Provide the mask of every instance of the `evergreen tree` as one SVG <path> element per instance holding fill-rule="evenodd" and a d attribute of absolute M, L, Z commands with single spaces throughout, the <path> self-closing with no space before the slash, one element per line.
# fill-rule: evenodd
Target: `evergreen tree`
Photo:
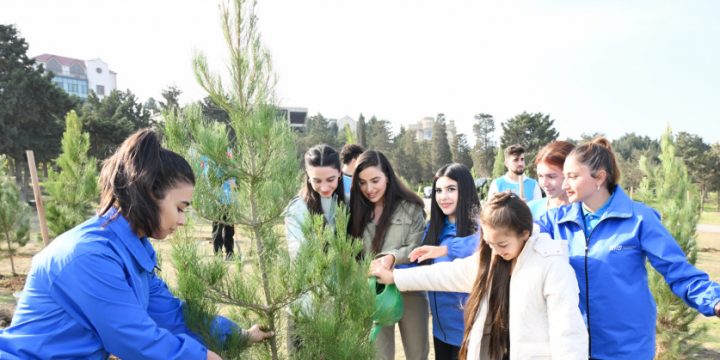
<path fill-rule="evenodd" d="M 466 165 L 468 169 L 472 169 L 474 165 L 471 155 L 471 150 L 469 145 L 465 134 L 458 134 L 455 136 L 454 147 L 457 149 L 455 153 L 458 154 L 453 157 L 453 162 L 460 163 Z"/>
<path fill-rule="evenodd" d="M 11 266 L 12 275 L 17 275 L 13 258 L 15 246 L 24 246 L 29 239 L 29 221 L 27 205 L 20 198 L 20 191 L 15 182 L 7 173 L 7 162 L 4 156 L 0 156 L 0 234 L 4 239 L 6 243 Z"/>
<path fill-rule="evenodd" d="M 303 344 L 335 347 L 342 345 L 360 355 L 367 353 L 370 318 L 355 309 L 362 305 L 368 306 L 362 293 L 354 300 L 340 292 L 357 290 L 358 273 L 365 282 L 366 269 L 352 268 L 357 250 L 339 231 L 337 240 L 327 231 L 321 236 L 309 236 L 294 260 L 290 260 L 286 245 L 278 227 L 286 205 L 297 191 L 300 168 L 295 155 L 294 135 L 287 122 L 278 117 L 273 94 L 275 80 L 269 54 L 262 44 L 258 30 L 254 1 L 236 0 L 231 4 L 222 5 L 222 27 L 231 56 L 229 78 L 234 79 L 231 88 L 222 87 L 220 76 L 211 74 L 205 56 L 199 54 L 194 61 L 196 78 L 215 104 L 227 113 L 236 136 L 234 142 L 229 139 L 225 124 L 207 121 L 198 106 L 189 106 L 178 116 L 167 114 L 165 125 L 166 143 L 168 147 L 184 154 L 189 158 L 197 176 L 193 205 L 199 215 L 207 219 L 228 221 L 237 226 L 246 234 L 254 251 L 230 268 L 219 258 L 205 259 L 192 242 L 181 242 L 174 256 L 178 273 L 178 293 L 186 302 L 186 314 L 190 328 L 203 335 L 211 348 L 227 359 L 240 357 L 237 347 L 219 349 L 213 339 L 208 338 L 211 319 L 218 306 L 223 305 L 242 323 L 263 323 L 278 335 L 268 340 L 268 347 L 254 346 L 253 356 L 276 360 L 283 357 L 280 344 L 287 336 L 282 320 L 286 307 L 314 293 L 318 309 L 326 310 L 323 316 L 305 318 L 296 313 L 297 325 L 305 329 L 325 329 L 317 332 L 297 332 L 298 340 Z M 236 178 L 236 186 L 229 205 L 219 201 L 221 183 L 229 177 Z M 205 172 L 201 165 L 203 156 L 214 167 Z M 322 353 L 336 353 L 331 347 L 310 349 Z M 359 302 L 351 304 L 334 303 L 331 299 Z M 305 353 L 299 352 L 297 358 L 317 358 Z M 340 255 L 345 256 L 344 262 L 338 262 Z M 335 320 L 333 314 L 344 317 Z"/>
<path fill-rule="evenodd" d="M 649 167 L 647 161 L 642 161 L 641 166 L 646 174 L 640 187 L 639 198 L 659 211 L 664 225 L 685 253 L 689 262 L 695 264 L 697 257 L 696 228 L 699 217 L 699 201 L 697 188 L 690 180 L 686 166 L 677 155 L 671 131 L 668 127 L 660 142 L 660 164 L 656 167 Z M 693 341 L 704 332 L 704 328 L 690 328 L 697 315 L 696 311 L 690 308 L 672 292 L 662 276 L 648 265 L 648 280 L 657 305 L 657 359 L 679 359 L 684 358 L 698 347 Z"/>
<path fill-rule="evenodd" d="M 170 111 L 176 111 L 180 110 L 179 97 L 183 92 L 177 87 L 173 85 L 167 87 L 161 91 L 161 95 L 163 100 L 159 102 L 160 107 L 161 111 L 165 112 Z"/>
<path fill-rule="evenodd" d="M 420 150 L 413 133 L 409 133 L 403 126 L 400 131 L 393 141 L 394 146 L 391 152 L 391 160 L 394 165 L 394 169 L 412 186 L 419 184 L 422 179 L 422 166 L 418 157 Z"/>
<path fill-rule="evenodd" d="M 391 131 L 389 122 L 385 120 L 378 120 L 374 115 L 367 125 L 367 149 L 371 149 L 383 152 L 384 153 L 389 155 L 393 147 L 391 140 Z"/>
<path fill-rule="evenodd" d="M 496 156 L 494 160 L 494 163 L 492 173 L 492 179 L 500 177 L 504 175 L 506 171 L 504 163 L 504 153 L 503 149 L 498 148 L 496 151 Z"/>
<path fill-rule="evenodd" d="M 365 119 L 361 112 L 359 116 L 356 128 L 357 143 L 365 148 L 367 148 L 367 132 Z"/>
<path fill-rule="evenodd" d="M 55 237 L 79 224 L 92 214 L 93 204 L 99 195 L 97 180 L 97 161 L 87 155 L 90 148 L 89 134 L 82 132 L 80 123 L 76 111 L 70 111 L 66 117 L 66 127 L 62 140 L 62 154 L 54 161 L 59 171 L 50 170 L 48 180 L 43 185 L 49 196 L 46 206 L 46 214 L 51 237 Z"/>
<path fill-rule="evenodd" d="M 123 92 L 115 90 L 101 100 L 92 91 L 83 105 L 79 115 L 84 130 L 91 134 L 93 138 L 89 154 L 96 158 L 106 158 L 131 134 L 136 131 L 150 126 L 150 113 L 130 90 Z"/>
<path fill-rule="evenodd" d="M 433 131 L 431 143 L 431 162 L 433 171 L 435 171 L 444 165 L 452 162 L 452 156 L 448 142 L 445 122 L 445 118 L 443 114 L 439 114 L 433 126 Z"/>
<path fill-rule="evenodd" d="M 697 135 L 684 132 L 680 132 L 675 136 L 675 141 L 679 156 L 683 159 L 687 167 L 692 182 L 698 185 L 700 192 L 701 209 L 707 194 L 707 189 L 713 174 L 712 168 L 711 149 L 710 145 L 705 143 L 701 137 Z"/>
<path fill-rule="evenodd" d="M 556 140 L 558 136 L 558 132 L 553 128 L 554 120 L 551 120 L 549 115 L 538 113 L 531 114 L 524 112 L 508 120 L 502 124 L 503 134 L 501 138 L 501 149 L 504 149 L 513 144 L 520 144 L 524 146 L 526 150 L 525 155 L 525 160 L 527 164 L 532 163 L 539 149 L 551 142 Z M 530 167 L 531 171 L 535 171 L 533 167 Z"/>
<path fill-rule="evenodd" d="M 472 158 L 477 172 L 476 176 L 490 176 L 492 173 L 495 154 L 495 142 L 493 138 L 495 129 L 495 123 L 492 115 L 484 113 L 480 113 L 474 116 L 475 122 L 473 125 L 473 131 L 476 141 L 472 153 Z"/>
<path fill-rule="evenodd" d="M 35 60 L 27 56 L 28 43 L 18 33 L 14 25 L 0 25 L 0 154 L 5 154 L 13 160 L 15 175 L 19 184 L 26 184 L 19 171 L 25 168 L 25 150 L 32 149 L 38 162 L 43 163 L 58 156 L 60 138 L 63 131 L 63 116 L 71 109 L 77 106 L 79 98 L 72 98 L 52 82 L 53 74 L 45 72 L 42 66 L 37 66 Z"/>
<path fill-rule="evenodd" d="M 306 121 L 305 131 L 301 134 L 298 135 L 297 146 L 297 150 L 299 154 L 302 154 L 311 147 L 318 144 L 327 144 L 332 146 L 336 146 L 335 141 L 337 137 L 337 133 L 333 133 L 330 122 L 321 114 L 320 113 L 309 117 Z"/>

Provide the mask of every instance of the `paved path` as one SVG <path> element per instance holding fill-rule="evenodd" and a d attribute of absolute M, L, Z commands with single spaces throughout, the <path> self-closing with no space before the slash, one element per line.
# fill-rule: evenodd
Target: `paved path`
<path fill-rule="evenodd" d="M 719 225 L 699 224 L 697 226 L 697 231 L 700 232 L 720 233 L 720 227 Z"/>

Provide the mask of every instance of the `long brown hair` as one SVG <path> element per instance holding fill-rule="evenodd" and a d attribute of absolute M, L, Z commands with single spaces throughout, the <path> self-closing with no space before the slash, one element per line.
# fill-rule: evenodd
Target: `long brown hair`
<path fill-rule="evenodd" d="M 491 322 L 491 326 L 489 346 L 489 354 L 492 359 L 500 359 L 509 348 L 509 311 L 510 279 L 512 268 L 512 260 L 505 260 L 498 255 L 493 255 L 492 250 L 484 239 L 480 241 L 479 250 L 478 272 L 472 290 L 465 306 L 464 316 L 465 330 L 459 356 L 460 360 L 466 360 L 470 334 L 482 301 L 488 296 L 488 316 Z M 526 204 L 516 195 L 508 191 L 496 193 L 481 211 L 480 220 L 483 225 L 495 229 L 507 229 L 514 232 L 519 236 L 532 233 L 533 223 L 532 215 Z"/>
<path fill-rule="evenodd" d="M 418 195 L 408 189 L 397 177 L 389 161 L 383 153 L 373 150 L 368 150 L 361 154 L 358 159 L 352 182 L 350 204 L 350 215 L 348 225 L 348 232 L 352 237 L 361 239 L 365 229 L 372 218 L 374 206 L 360 191 L 359 174 L 367 168 L 377 166 L 384 174 L 388 181 L 385 192 L 383 208 L 372 243 L 372 251 L 377 254 L 381 251 L 385 235 L 390 225 L 391 217 L 403 199 L 424 209 L 424 202 Z"/>
<path fill-rule="evenodd" d="M 167 191 L 174 186 L 183 183 L 195 186 L 195 180 L 193 172 L 187 161 L 176 153 L 161 147 L 160 141 L 157 134 L 148 128 L 137 132 L 128 137 L 120 146 L 114 154 L 105 160 L 99 178 L 99 182 L 101 193 L 98 214 L 103 215 L 113 207 L 118 209 L 118 213 L 123 215 L 130 225 L 132 230 L 139 235 L 150 236 L 160 227 L 159 210 L 157 202 L 165 198 Z"/>

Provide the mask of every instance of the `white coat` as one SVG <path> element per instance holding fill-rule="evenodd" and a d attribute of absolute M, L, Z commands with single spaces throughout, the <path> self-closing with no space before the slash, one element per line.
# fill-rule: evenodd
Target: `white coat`
<path fill-rule="evenodd" d="M 579 309 L 578 287 L 575 274 L 568 261 L 567 242 L 552 239 L 535 226 L 532 234 L 518 257 L 512 273 L 510 284 L 509 322 L 510 360 L 551 359 L 588 360 L 588 334 Z M 415 291 L 426 290 L 460 292 L 471 292 L 477 276 L 479 256 L 477 251 L 471 257 L 419 267 L 394 270 L 395 285 L 402 291 Z M 469 336 L 467 359 L 479 359 L 482 352 L 481 344 L 488 308 L 488 299 L 486 296 L 482 301 Z"/>

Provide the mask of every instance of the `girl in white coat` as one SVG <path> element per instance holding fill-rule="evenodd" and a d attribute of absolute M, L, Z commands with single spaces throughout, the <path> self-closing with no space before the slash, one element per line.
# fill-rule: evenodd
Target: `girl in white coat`
<path fill-rule="evenodd" d="M 526 204 L 516 195 L 506 191 L 495 195 L 483 209 L 480 218 L 483 236 L 478 252 L 469 257 L 422 267 L 388 270 L 380 264 L 373 264 L 371 274 L 377 276 L 381 283 L 394 283 L 402 291 L 417 291 L 422 290 L 471 292 L 465 307 L 465 331 L 459 359 L 517 360 L 530 359 L 587 359 L 587 332 L 578 307 L 578 287 L 574 273 L 568 262 L 566 243 L 554 240 L 534 227 L 531 213 Z"/>

